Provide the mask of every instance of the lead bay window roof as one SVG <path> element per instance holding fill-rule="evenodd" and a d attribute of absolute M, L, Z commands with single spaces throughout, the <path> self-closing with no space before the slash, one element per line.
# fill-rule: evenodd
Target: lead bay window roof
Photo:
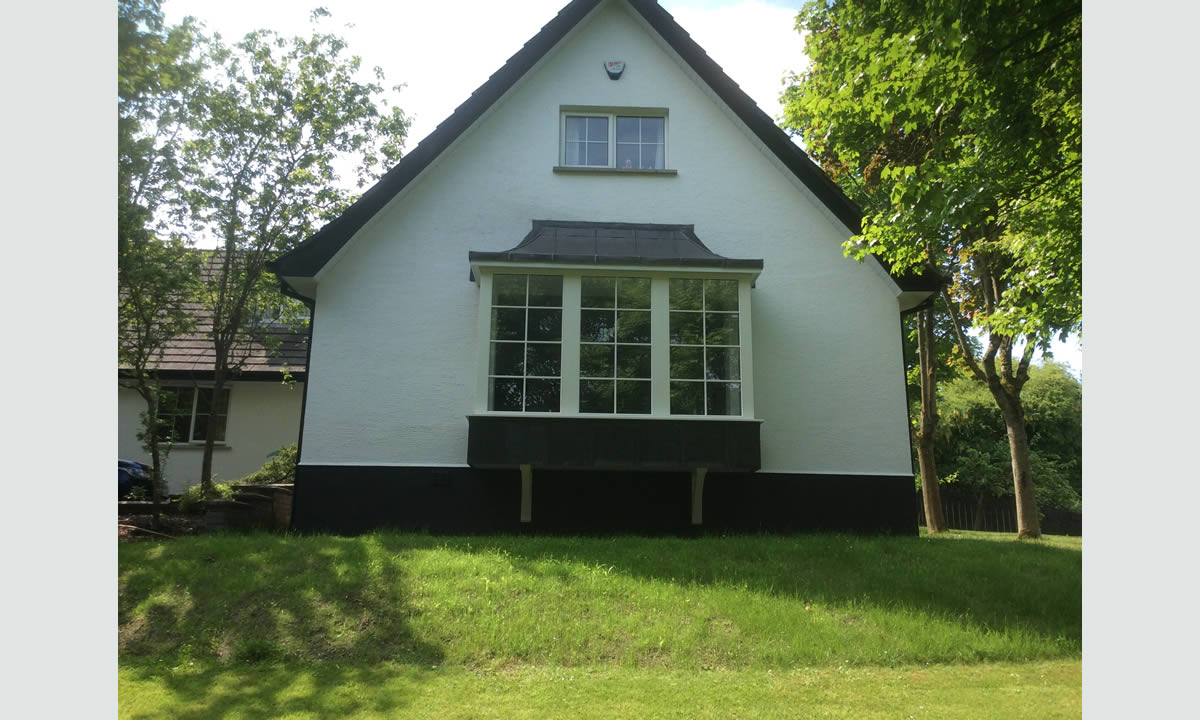
<path fill-rule="evenodd" d="M 600 265 L 717 268 L 751 271 L 756 276 L 763 268 L 763 259 L 737 259 L 720 256 L 708 249 L 695 234 L 693 225 L 621 223 L 534 220 L 532 229 L 517 246 L 502 252 L 470 251 L 469 256 L 473 271 L 479 263 L 590 264 Z"/>

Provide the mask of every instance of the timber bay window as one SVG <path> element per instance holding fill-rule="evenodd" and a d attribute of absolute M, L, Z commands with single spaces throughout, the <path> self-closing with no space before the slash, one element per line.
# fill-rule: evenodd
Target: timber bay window
<path fill-rule="evenodd" d="M 225 387 L 218 396 L 211 387 L 168 387 L 160 402 L 157 415 L 160 440 L 177 443 L 202 443 L 211 433 L 216 442 L 224 442 L 229 402 L 230 389 Z"/>
<path fill-rule="evenodd" d="M 612 168 L 620 169 L 663 170 L 666 166 L 666 115 L 654 115 L 607 113 L 564 112 L 562 116 L 562 165 L 569 167 Z"/>
<path fill-rule="evenodd" d="M 753 407 L 748 370 L 750 359 L 749 304 L 751 277 L 615 268 L 610 271 L 564 269 L 561 275 L 521 273 L 497 266 L 498 273 L 484 272 L 482 284 L 492 302 L 481 308 L 481 339 L 486 338 L 486 358 L 480 357 L 481 372 L 486 371 L 486 398 L 480 397 L 478 408 L 486 412 L 553 413 L 586 416 L 720 417 L 753 418 Z"/>
<path fill-rule="evenodd" d="M 579 413 L 616 413 L 651 414 L 651 283 L 649 278 L 627 277 L 586 276 L 581 279 L 579 386 Z"/>
<path fill-rule="evenodd" d="M 493 279 L 488 384 L 488 409 L 493 411 L 558 412 L 560 408 L 561 384 L 563 277 L 552 275 L 496 274 Z"/>
<path fill-rule="evenodd" d="M 739 290 L 737 280 L 687 279 L 671 278 L 669 289 L 670 326 L 670 414 L 695 415 L 741 415 L 741 387 Z"/>

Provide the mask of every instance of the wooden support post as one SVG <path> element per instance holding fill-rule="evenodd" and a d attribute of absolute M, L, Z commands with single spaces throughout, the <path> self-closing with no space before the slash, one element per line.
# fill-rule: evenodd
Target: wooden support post
<path fill-rule="evenodd" d="M 704 480 L 707 472 L 707 468 L 697 468 L 692 471 L 691 484 L 691 525 L 701 525 L 703 513 L 703 494 Z"/>
<path fill-rule="evenodd" d="M 521 479 L 521 495 L 520 522 L 525 523 L 531 522 L 532 499 L 532 469 L 531 465 L 525 464 L 520 465 Z"/>

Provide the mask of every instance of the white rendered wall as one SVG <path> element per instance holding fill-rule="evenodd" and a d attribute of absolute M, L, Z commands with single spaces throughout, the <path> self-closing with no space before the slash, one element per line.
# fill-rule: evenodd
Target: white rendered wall
<path fill-rule="evenodd" d="M 296 383 L 292 388 L 277 382 L 235 382 L 230 384 L 231 392 L 225 444 L 214 448 L 213 467 L 216 482 L 232 482 L 260 468 L 267 460 L 269 454 L 288 444 L 296 443 L 298 437 L 303 383 Z M 150 459 L 137 439 L 144 402 L 135 391 L 119 387 L 118 396 L 118 458 L 150 463 Z M 203 445 L 175 445 L 169 454 L 166 473 L 168 493 L 177 494 L 200 482 Z"/>
<path fill-rule="evenodd" d="M 763 258 L 766 266 L 752 294 L 756 417 L 762 418 L 762 471 L 911 474 L 897 304 L 891 284 L 877 269 L 843 258 L 841 244 L 850 234 L 750 139 L 746 129 L 716 102 L 669 49 L 618 1 L 600 6 L 468 132 L 358 233 L 319 275 L 303 460 L 304 464 L 466 464 L 467 424 L 476 386 L 477 287 L 468 280 L 468 250 L 503 251 L 519 243 L 535 219 L 694 224 L 698 237 L 716 253 L 734 258 Z M 560 105 L 668 107 L 667 159 L 678 176 L 557 175 Z M 627 68 L 619 81 L 608 80 L 601 63 L 610 59 L 624 60 Z"/>

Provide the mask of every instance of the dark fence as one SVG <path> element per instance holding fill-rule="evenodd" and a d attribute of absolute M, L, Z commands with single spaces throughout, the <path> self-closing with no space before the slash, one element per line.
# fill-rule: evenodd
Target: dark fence
<path fill-rule="evenodd" d="M 972 530 L 1011 533 L 1017 533 L 1015 498 L 1005 498 L 985 497 L 981 500 L 977 498 L 964 497 L 949 493 L 943 487 L 941 495 L 944 518 L 949 529 Z M 1063 510 L 1042 510 L 1041 531 L 1045 534 L 1082 536 L 1082 513 Z M 922 495 L 917 491 L 916 498 L 918 523 L 924 527 L 926 521 Z"/>

